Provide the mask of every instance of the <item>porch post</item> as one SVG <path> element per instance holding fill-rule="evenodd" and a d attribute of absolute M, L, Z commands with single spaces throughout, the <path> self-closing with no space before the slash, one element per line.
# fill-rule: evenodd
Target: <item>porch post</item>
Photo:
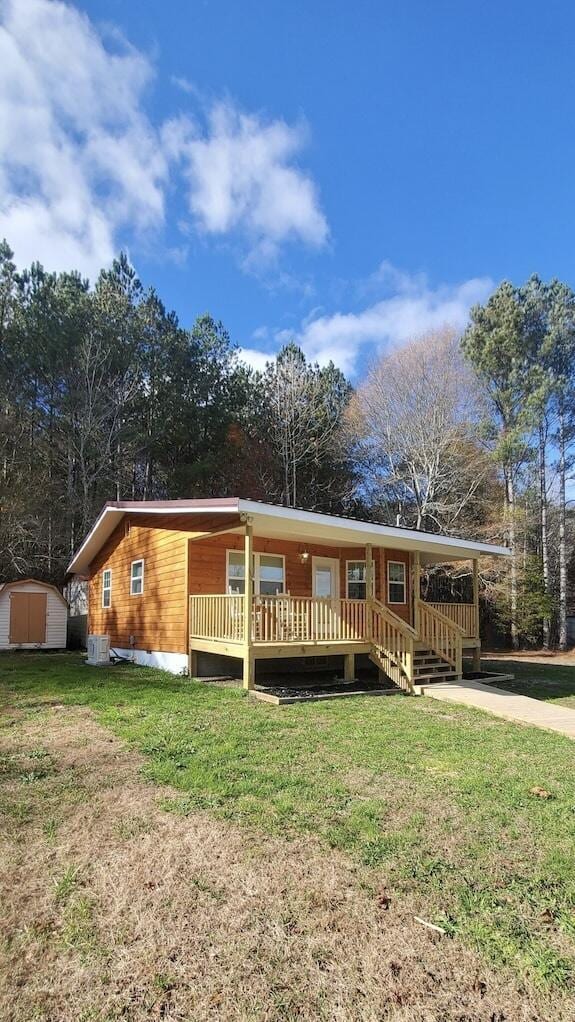
<path fill-rule="evenodd" d="M 351 681 L 355 680 L 355 656 L 352 652 L 344 655 L 344 681 Z"/>
<path fill-rule="evenodd" d="M 473 671 L 480 671 L 481 667 L 480 627 L 479 620 L 479 579 L 478 558 L 473 558 L 473 590 L 474 624 L 474 636 L 478 645 L 473 648 Z"/>
<path fill-rule="evenodd" d="M 243 687 L 247 689 L 253 688 L 255 679 L 254 662 L 252 651 L 252 620 L 253 598 L 253 577 L 252 573 L 253 551 L 253 527 L 251 518 L 247 518 L 245 526 L 244 551 L 244 589 L 243 612 L 244 621 L 243 682 Z"/>
<path fill-rule="evenodd" d="M 372 635 L 372 605 L 374 598 L 374 593 L 375 589 L 374 582 L 374 568 L 371 544 L 366 544 L 365 548 L 366 570 L 366 599 L 367 603 L 366 608 L 366 639 L 371 639 Z"/>
<path fill-rule="evenodd" d="M 419 603 L 421 588 L 420 583 L 421 573 L 420 552 L 416 550 L 414 554 L 413 571 L 413 626 L 418 636 L 419 634 Z"/>

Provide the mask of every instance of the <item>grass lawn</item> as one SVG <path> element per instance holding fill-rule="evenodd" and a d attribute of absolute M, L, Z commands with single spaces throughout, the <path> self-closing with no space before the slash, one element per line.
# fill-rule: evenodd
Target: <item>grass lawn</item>
<path fill-rule="evenodd" d="M 537 989 L 555 1005 L 551 1014 L 521 1014 L 518 1007 L 500 1015 L 438 1013 L 434 1018 L 572 1018 L 575 1008 L 575 744 L 569 738 L 511 724 L 463 707 L 404 697 L 362 698 L 279 708 L 248 700 L 241 691 L 206 685 L 127 665 L 90 670 L 74 655 L 17 655 L 0 658 L 0 692 L 4 707 L 0 736 L 6 745 L 0 807 L 17 847 L 26 846 L 26 827 L 37 820 L 45 843 L 55 838 L 69 798 L 83 801 L 82 787 L 62 786 L 60 808 L 51 757 L 37 737 L 60 706 L 92 710 L 98 722 L 134 749 L 140 777 L 157 791 L 164 819 L 181 824 L 199 815 L 266 841 L 314 841 L 314 846 L 353 864 L 363 896 L 387 899 L 446 929 L 440 953 L 446 961 L 473 953 L 496 974 L 515 977 L 516 990 Z M 324 1002 L 325 1014 L 278 1010 L 234 1016 L 244 1018 L 354 1018 L 354 1012 L 336 1014 L 330 1001 Z M 561 670 L 560 687 L 568 684 L 568 670 L 527 665 L 521 683 Z M 266 865 L 269 887 L 289 859 L 289 844 Z M 59 879 L 63 904 L 75 882 L 74 864 Z M 10 744 L 19 725 L 23 727 L 17 753 Z M 139 823 L 127 823 L 127 838 L 137 838 Z M 398 1012 L 397 1019 L 432 1017 Z M 549 798 L 532 794 L 533 788 L 544 789 Z M 366 1010 L 355 1017 L 372 1018 Z"/>
<path fill-rule="evenodd" d="M 555 702 L 575 709 L 575 668 L 569 666 L 531 662 L 527 660 L 500 660 L 483 658 L 482 663 L 486 670 L 498 670 L 502 673 L 512 673 L 515 677 L 513 682 L 501 682 L 500 687 L 541 700 Z"/>

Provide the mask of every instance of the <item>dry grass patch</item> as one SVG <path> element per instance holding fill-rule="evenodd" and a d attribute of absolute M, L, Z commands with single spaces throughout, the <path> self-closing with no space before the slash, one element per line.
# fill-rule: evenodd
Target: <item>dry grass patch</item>
<path fill-rule="evenodd" d="M 13 725 L 4 731 L 0 889 L 2 905 L 0 960 L 0 1017 L 8 1022 L 62 1022 L 160 1019 L 197 1020 L 393 1020 L 399 1022 L 535 1022 L 573 1019 L 573 1005 L 557 996 L 551 1004 L 503 973 L 494 974 L 472 951 L 413 922 L 420 905 L 381 888 L 378 873 L 310 838 L 270 838 L 199 812 L 184 817 L 163 811 L 158 800 L 174 793 L 143 781 L 141 757 L 97 724 L 86 708 L 45 706 L 24 715 L 12 714 Z M 370 787 L 370 776 L 357 776 L 356 785 Z"/>

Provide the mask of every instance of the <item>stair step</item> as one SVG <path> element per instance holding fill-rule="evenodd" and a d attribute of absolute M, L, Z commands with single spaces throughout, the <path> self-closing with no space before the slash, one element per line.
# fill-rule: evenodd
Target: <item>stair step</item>
<path fill-rule="evenodd" d="M 431 665 L 428 667 L 414 668 L 414 674 L 417 678 L 422 675 L 428 675 L 433 676 L 445 673 L 451 673 L 454 669 L 451 665 L 445 664 L 439 665 Z"/>
<path fill-rule="evenodd" d="M 425 681 L 431 683 L 439 681 L 447 681 L 456 680 L 458 676 L 454 669 L 443 673 L 429 674 L 421 674 L 414 678 L 414 682 L 418 684 Z"/>

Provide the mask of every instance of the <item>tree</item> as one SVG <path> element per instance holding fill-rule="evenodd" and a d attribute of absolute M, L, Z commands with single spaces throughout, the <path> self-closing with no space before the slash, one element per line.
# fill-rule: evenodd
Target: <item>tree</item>
<path fill-rule="evenodd" d="M 342 428 L 344 412 L 350 397 L 351 387 L 343 375 L 331 362 L 325 367 L 308 363 L 304 354 L 297 345 L 290 343 L 281 350 L 277 357 L 256 380 L 256 387 L 261 387 L 260 416 L 260 435 L 266 437 L 270 445 L 272 457 L 265 466 L 269 473 L 268 491 L 287 506 L 298 506 L 329 511 L 341 511 L 350 500 L 353 489 L 352 471 L 347 456 Z"/>
<path fill-rule="evenodd" d="M 575 435 L 575 295 L 569 287 L 556 280 L 551 283 L 549 290 L 549 317 L 547 358 L 551 376 L 551 393 L 556 412 L 557 425 L 555 439 L 558 451 L 559 497 L 559 647 L 564 650 L 567 645 L 567 569 L 566 530 L 566 480 L 571 461 L 569 451 Z"/>
<path fill-rule="evenodd" d="M 472 505 L 478 501 L 488 469 L 488 460 L 479 440 L 481 413 L 479 390 L 461 358 L 458 338 L 452 330 L 445 328 L 411 340 L 401 348 L 387 353 L 374 364 L 363 383 L 358 387 L 350 405 L 348 424 L 355 443 L 354 451 L 364 467 L 364 485 L 368 488 L 370 501 L 383 510 L 384 516 L 420 529 L 453 533 L 465 531 L 466 517 Z"/>
<path fill-rule="evenodd" d="M 524 320 L 518 293 L 511 283 L 503 281 L 483 306 L 478 305 L 471 310 L 469 327 L 462 338 L 462 350 L 485 387 L 491 407 L 494 426 L 494 456 L 502 468 L 505 486 L 505 520 L 507 539 L 512 552 L 510 572 L 510 626 L 513 648 L 519 647 L 517 572 L 516 513 L 516 486 L 519 472 L 528 452 L 525 436 L 527 418 L 526 405 L 530 390 L 528 367 L 524 341 Z"/>

